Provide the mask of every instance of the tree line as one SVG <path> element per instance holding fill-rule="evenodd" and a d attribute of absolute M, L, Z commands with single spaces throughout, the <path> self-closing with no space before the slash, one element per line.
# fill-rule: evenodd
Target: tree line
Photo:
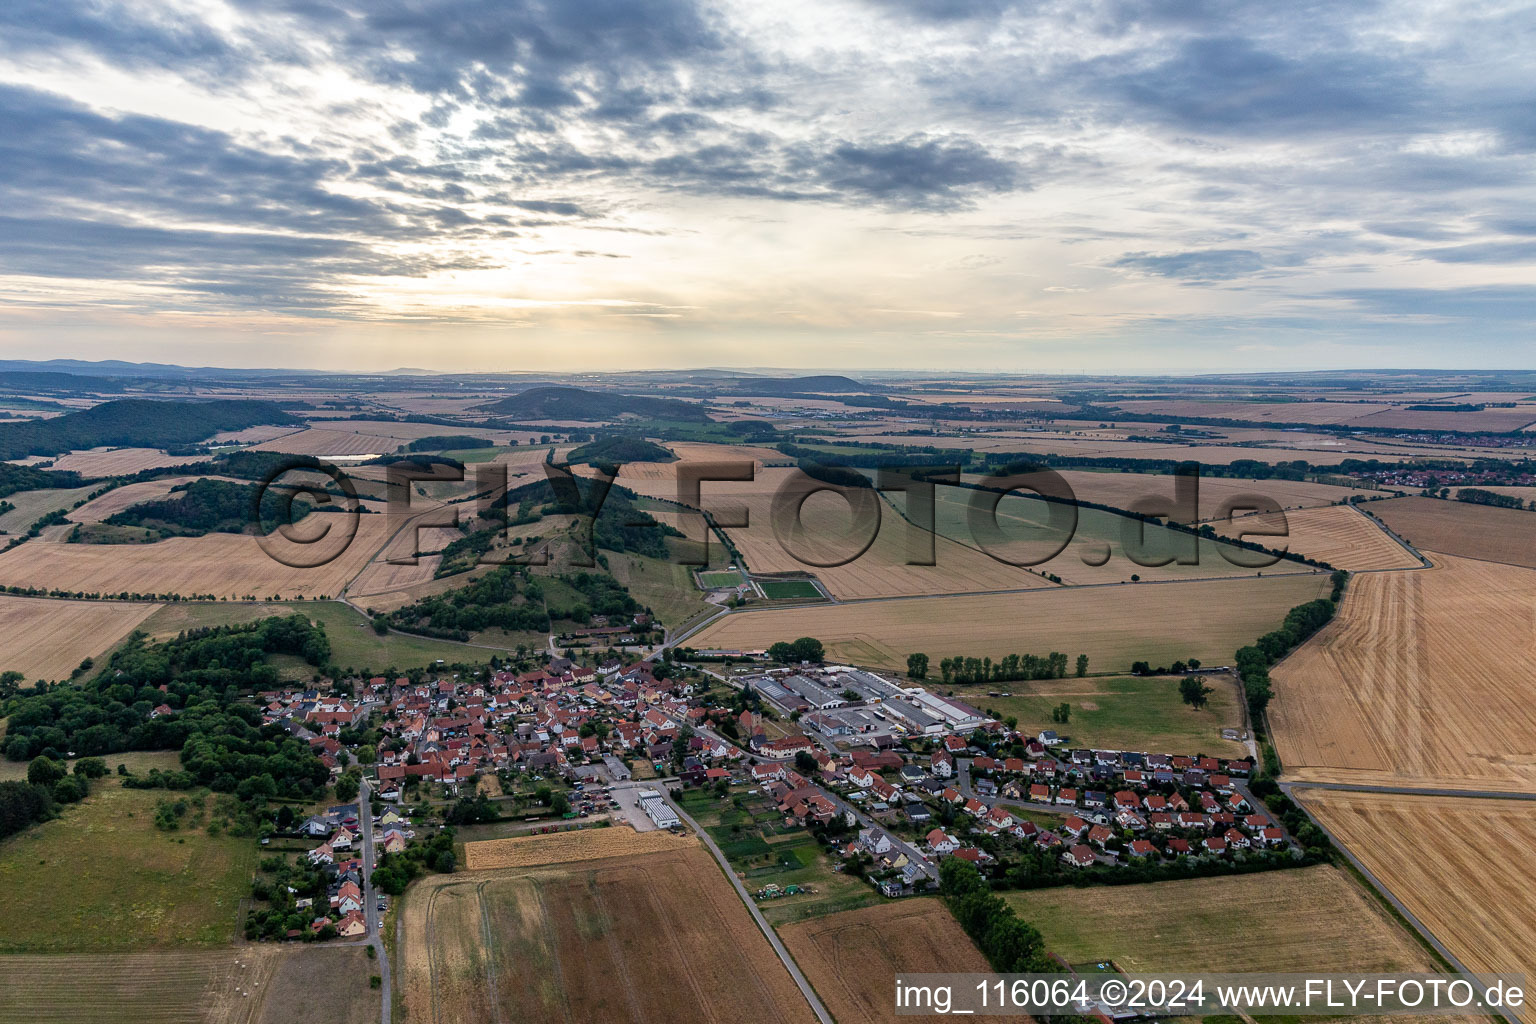
<path fill-rule="evenodd" d="M 1252 714 L 1256 718 L 1262 714 L 1273 695 L 1268 668 L 1332 619 L 1350 575 L 1346 571 L 1338 570 L 1331 575 L 1332 590 L 1330 597 L 1317 599 L 1294 607 L 1287 613 L 1281 627 L 1259 638 L 1254 644 L 1236 650 L 1234 665 L 1244 685 L 1245 694 Z"/>
<path fill-rule="evenodd" d="M 1068 655 L 1061 652 L 1052 652 L 1043 656 L 1032 654 L 1009 654 L 995 661 L 990 657 L 953 656 L 939 660 L 939 669 L 942 682 L 959 684 L 1064 678 L 1068 670 Z M 1076 676 L 1086 676 L 1088 656 L 1079 654 L 1076 663 Z M 926 659 L 919 662 L 909 658 L 909 672 L 914 668 L 921 668 L 924 674 L 914 678 L 925 678 L 927 671 Z"/>

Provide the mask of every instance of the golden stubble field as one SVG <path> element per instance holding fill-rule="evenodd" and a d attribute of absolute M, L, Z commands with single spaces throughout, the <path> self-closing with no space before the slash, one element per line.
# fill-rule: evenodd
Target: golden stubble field
<path fill-rule="evenodd" d="M 172 456 L 159 449 L 147 448 L 99 448 L 68 453 L 55 459 L 52 469 L 60 471 L 73 471 L 87 477 L 97 477 L 130 474 L 146 469 L 182 465 L 206 460 L 208 456 L 198 455 Z"/>
<path fill-rule="evenodd" d="M 779 936 L 839 1024 L 875 1024 L 881 1022 L 940 1020 L 941 1016 L 897 1016 L 894 1011 L 893 978 L 907 972 L 940 973 L 983 973 L 991 970 L 986 960 L 938 898 L 904 900 L 840 913 L 780 927 Z"/>
<path fill-rule="evenodd" d="M 1536 708 L 1531 699 L 1530 665 L 1536 657 L 1536 571 L 1431 553 L 1435 568 L 1354 576 L 1336 619 L 1271 671 L 1275 695 L 1268 712 L 1275 743 L 1289 779 L 1536 791 Z"/>
<path fill-rule="evenodd" d="M 1367 508 L 1407 541 L 1417 547 L 1459 556 L 1536 568 L 1536 514 L 1528 510 L 1506 509 L 1441 499 L 1410 497 L 1369 504 Z"/>
<path fill-rule="evenodd" d="M 272 946 L 251 946 L 238 948 L 110 954 L 0 955 L 0 1024 L 256 1024 L 263 1019 L 263 1005 L 272 980 L 285 960 L 306 955 L 310 951 Z M 279 1015 L 268 1019 L 296 1019 Z"/>
<path fill-rule="evenodd" d="M 268 944 L 202 950 L 154 951 L 113 954 L 0 955 L 0 1024 L 285 1024 L 308 1017 L 317 992 L 324 992 L 327 1020 L 340 1024 L 368 1024 L 379 1019 L 380 997 L 367 981 L 375 966 L 360 947 L 279 946 Z"/>
<path fill-rule="evenodd" d="M 526 867 L 535 865 L 669 852 L 697 847 L 697 839 L 662 830 L 639 833 L 628 827 L 617 826 L 603 829 L 571 831 L 465 843 L 465 868 L 471 870 Z"/>
<path fill-rule="evenodd" d="M 38 679 L 65 680 L 85 657 L 99 657 L 136 628 L 161 605 L 148 602 L 87 602 L 7 596 L 0 596 L 0 669 L 21 671 L 29 682 Z"/>
<path fill-rule="evenodd" d="M 998 658 L 1009 653 L 1088 653 L 1092 672 L 1126 671 L 1136 659 L 1165 663 L 1195 656 L 1208 665 L 1229 664 L 1234 650 L 1276 627 L 1290 608 L 1328 593 L 1326 573 L 1295 575 L 1073 588 L 1018 593 L 929 597 L 738 612 L 727 615 L 688 640 L 692 647 L 761 650 L 778 641 L 813 635 L 825 642 L 829 659 L 891 670 L 904 670 L 908 653 L 926 652 L 932 661 L 955 655 Z"/>
<path fill-rule="evenodd" d="M 1285 537 L 1251 536 L 1247 538 L 1269 547 L 1288 550 L 1354 572 L 1359 571 L 1419 567 L 1420 561 L 1374 522 L 1354 508 L 1343 504 L 1323 507 L 1299 509 L 1278 514 L 1264 513 L 1242 516 L 1230 521 L 1219 521 L 1212 524 L 1221 536 L 1236 537 L 1249 530 L 1286 529 Z"/>
<path fill-rule="evenodd" d="M 744 1020 L 801 1024 L 815 1020 L 810 1008 L 708 853 L 695 843 L 687 848 L 579 862 L 440 875 L 412 888 L 405 898 L 400 962 L 404 1004 L 411 1021 L 486 1024 L 516 1021 L 706 1021 L 726 1024 Z"/>
<path fill-rule="evenodd" d="M 89 593 L 206 594 L 234 598 L 245 596 L 318 597 L 335 595 L 368 564 L 398 524 L 385 514 L 359 516 L 356 535 L 341 554 L 328 563 L 312 568 L 297 568 L 280 563 L 264 552 L 254 537 L 241 534 L 209 534 L 201 537 L 171 538 L 151 544 L 125 545 L 70 544 L 39 538 L 0 554 L 0 585 Z M 300 532 L 327 526 L 336 531 L 344 530 L 344 516 L 324 514 L 311 517 L 294 528 Z"/>
<path fill-rule="evenodd" d="M 1199 480 L 1198 518 L 1202 520 L 1217 518 L 1224 502 L 1250 495 L 1264 496 L 1287 510 L 1327 506 L 1353 496 L 1376 494 L 1380 492 L 1319 483 L 1273 479 L 1265 480 L 1202 476 Z M 1124 508 L 1144 497 L 1173 498 L 1175 479 L 1172 475 L 1058 470 L 1080 500 Z"/>
<path fill-rule="evenodd" d="M 72 522 L 85 524 L 98 523 L 136 504 L 164 499 L 176 488 L 199 479 L 211 479 L 234 483 L 245 483 L 228 477 L 215 477 L 175 476 L 158 478 L 115 488 L 82 506 L 69 512 L 66 517 Z"/>
<path fill-rule="evenodd" d="M 1528 801 L 1459 798 L 1302 789 L 1297 794 L 1303 804 L 1472 972 L 1536 972 L 1536 894 L 1529 881 L 1536 864 L 1536 804 Z"/>

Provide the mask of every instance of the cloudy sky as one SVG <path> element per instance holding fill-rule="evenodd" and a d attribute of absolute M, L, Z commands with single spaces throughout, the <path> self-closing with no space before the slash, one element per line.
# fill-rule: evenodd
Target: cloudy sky
<path fill-rule="evenodd" d="M 22 358 L 75 357 L 348 369 L 597 369 L 692 365 L 1125 371 L 1390 366 L 1530 367 L 1536 308 L 1536 8 L 1502 2 L 1235 3 L 1210 0 L 828 0 L 709 4 L 682 0 L 8 0 L 0 6 L 0 354 Z"/>

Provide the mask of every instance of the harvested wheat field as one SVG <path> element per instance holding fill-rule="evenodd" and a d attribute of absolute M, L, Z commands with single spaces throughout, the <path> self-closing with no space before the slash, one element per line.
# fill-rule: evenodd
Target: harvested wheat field
<path fill-rule="evenodd" d="M 60 471 L 75 471 L 86 477 L 99 477 L 132 474 L 146 469 L 181 465 L 206 461 L 209 456 L 201 455 L 171 456 L 159 449 L 147 448 L 98 448 L 89 450 L 71 452 L 57 458 L 51 468 Z"/>
<path fill-rule="evenodd" d="M 1053 588 L 1046 591 L 887 600 L 730 613 L 688 639 L 691 647 L 763 650 L 776 641 L 814 635 L 825 643 L 829 659 L 897 671 L 904 670 L 908 653 L 926 652 L 932 661 L 955 655 L 998 658 L 1009 653 L 1088 653 L 1093 672 L 1127 672 L 1132 661 L 1147 660 L 1155 664 L 1193 657 L 1214 665 L 1227 664 L 1235 650 L 1276 627 L 1291 607 L 1327 594 L 1326 573 L 1078 588 Z"/>
<path fill-rule="evenodd" d="M 66 517 L 72 522 L 85 524 L 98 523 L 136 504 L 165 498 L 176 488 L 201 478 L 193 476 L 176 476 L 159 478 L 118 487 L 68 513 Z M 208 477 L 235 483 L 242 483 L 227 477 Z"/>
<path fill-rule="evenodd" d="M 295 951 L 281 959 L 274 974 L 262 987 L 265 991 L 258 1024 L 285 1024 L 311 1016 L 319 993 L 323 993 L 324 1017 L 327 1024 L 377 1024 L 380 1018 L 381 1002 L 380 993 L 370 988 L 369 977 L 378 970 L 378 963 L 367 956 L 365 948 L 359 946 L 315 945 Z"/>
<path fill-rule="evenodd" d="M 1275 695 L 1268 712 L 1273 737 L 1288 778 L 1310 781 L 1536 790 L 1536 709 L 1530 698 L 1530 665 L 1536 654 L 1536 571 L 1434 554 L 1435 569 L 1366 574 L 1353 578 L 1336 619 L 1271 671 Z"/>
<path fill-rule="evenodd" d="M 348 430 L 321 428 L 310 428 L 251 446 L 251 450 L 318 456 L 342 456 L 383 455 L 395 452 L 402 443 L 401 439 L 379 435 L 364 434 Z"/>
<path fill-rule="evenodd" d="M 139 625 L 161 606 L 153 603 L 127 603 L 59 600 L 5 596 L 0 596 L 0 671 L 21 671 L 29 681 L 40 679 L 63 680 L 87 657 L 99 657 Z"/>
<path fill-rule="evenodd" d="M 1212 523 L 1220 535 L 1234 537 L 1251 530 L 1286 529 L 1286 536 L 1268 537 L 1256 534 L 1247 538 L 1268 547 L 1286 550 L 1354 572 L 1359 571 L 1419 567 L 1420 561 L 1374 522 L 1349 505 L 1335 505 L 1326 507 L 1295 510 L 1278 514 L 1260 513 Z"/>
<path fill-rule="evenodd" d="M 1435 970 L 1435 963 L 1414 936 L 1388 914 L 1370 893 L 1343 871 L 1329 864 L 1300 869 L 1125 886 L 1047 889 L 1009 893 L 1004 896 L 1022 918 L 1042 930 L 1048 949 L 1073 963 L 1112 959 L 1127 972 L 1295 972 L 1318 971 L 1407 972 Z"/>
<path fill-rule="evenodd" d="M 94 955 L 0 955 L 0 1024 L 255 1024 L 263 1019 L 263 1004 L 276 969 L 286 960 L 307 955 L 309 951 L 265 946 L 250 946 L 234 949 Z M 295 1020 L 304 1014 L 268 1015 L 267 1020 Z"/>
<path fill-rule="evenodd" d="M 0 555 L 0 585 L 103 594 L 200 595 L 235 598 L 247 596 L 317 597 L 335 595 L 362 570 L 391 534 L 390 516 L 378 514 L 358 516 L 356 537 L 331 562 L 311 568 L 295 568 L 279 562 L 264 552 L 254 536 L 212 533 L 202 537 L 172 538 L 143 545 L 91 545 L 33 540 Z M 315 529 L 328 526 L 338 540 L 345 534 L 347 516 L 319 513 L 297 526 L 294 532 L 307 532 L 309 520 L 315 520 Z M 303 557 L 323 550 L 335 550 L 335 543 L 300 549 Z"/>
<path fill-rule="evenodd" d="M 987 962 L 939 899 L 924 898 L 885 903 L 780 927 L 779 936 L 839 1024 L 852 1024 L 943 1019 L 938 1016 L 895 1016 L 892 981 L 903 972 L 940 973 L 981 973 L 991 971 Z"/>
<path fill-rule="evenodd" d="M 1219 516 L 1223 502 L 1249 495 L 1258 495 L 1269 499 L 1285 509 L 1327 506 L 1353 496 L 1378 494 L 1382 492 L 1318 483 L 1274 479 L 1262 480 L 1202 476 L 1199 480 L 1198 517 L 1201 521 Z M 1058 470 L 1079 500 L 1126 509 L 1139 499 L 1148 497 L 1173 499 L 1175 479 L 1172 475 Z M 965 479 L 972 482 L 980 478 L 968 474 Z"/>
<path fill-rule="evenodd" d="M 708 853 L 696 844 L 684 849 L 568 864 L 441 876 L 414 887 L 406 898 L 400 958 L 404 1004 L 411 1020 L 450 1024 L 492 1024 L 515 1021 L 612 1021 L 807 1022 L 815 1020 L 810 1008 Z"/>
<path fill-rule="evenodd" d="M 32 524 L 51 512 L 69 509 L 77 502 L 85 500 L 95 489 L 97 485 L 86 485 L 78 488 L 42 489 L 17 492 L 2 500 L 14 506 L 11 510 L 0 514 L 0 533 L 24 534 Z"/>
<path fill-rule="evenodd" d="M 589 829 L 465 843 L 465 868 L 471 870 L 524 867 L 543 864 L 572 862 L 688 849 L 697 846 L 697 839 L 661 830 L 639 833 L 625 825 L 599 829 Z"/>
<path fill-rule="evenodd" d="M 1430 550 L 1458 556 L 1536 568 L 1536 514 L 1526 510 L 1507 509 L 1432 498 L 1412 497 L 1372 503 L 1368 508 L 1400 536 L 1421 550 Z"/>
<path fill-rule="evenodd" d="M 1325 827 L 1472 972 L 1536 974 L 1536 894 L 1529 881 L 1536 868 L 1536 803 L 1305 789 L 1296 794 Z"/>

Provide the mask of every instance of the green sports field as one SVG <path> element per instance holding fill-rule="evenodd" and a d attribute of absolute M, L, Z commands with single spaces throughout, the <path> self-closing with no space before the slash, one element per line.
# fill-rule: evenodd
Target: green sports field
<path fill-rule="evenodd" d="M 814 584 L 806 580 L 757 580 L 756 585 L 768 600 L 816 599 L 823 596 Z"/>
<path fill-rule="evenodd" d="M 738 571 L 730 570 L 700 572 L 699 579 L 705 589 L 719 589 L 737 586 L 743 582 L 743 575 Z"/>

